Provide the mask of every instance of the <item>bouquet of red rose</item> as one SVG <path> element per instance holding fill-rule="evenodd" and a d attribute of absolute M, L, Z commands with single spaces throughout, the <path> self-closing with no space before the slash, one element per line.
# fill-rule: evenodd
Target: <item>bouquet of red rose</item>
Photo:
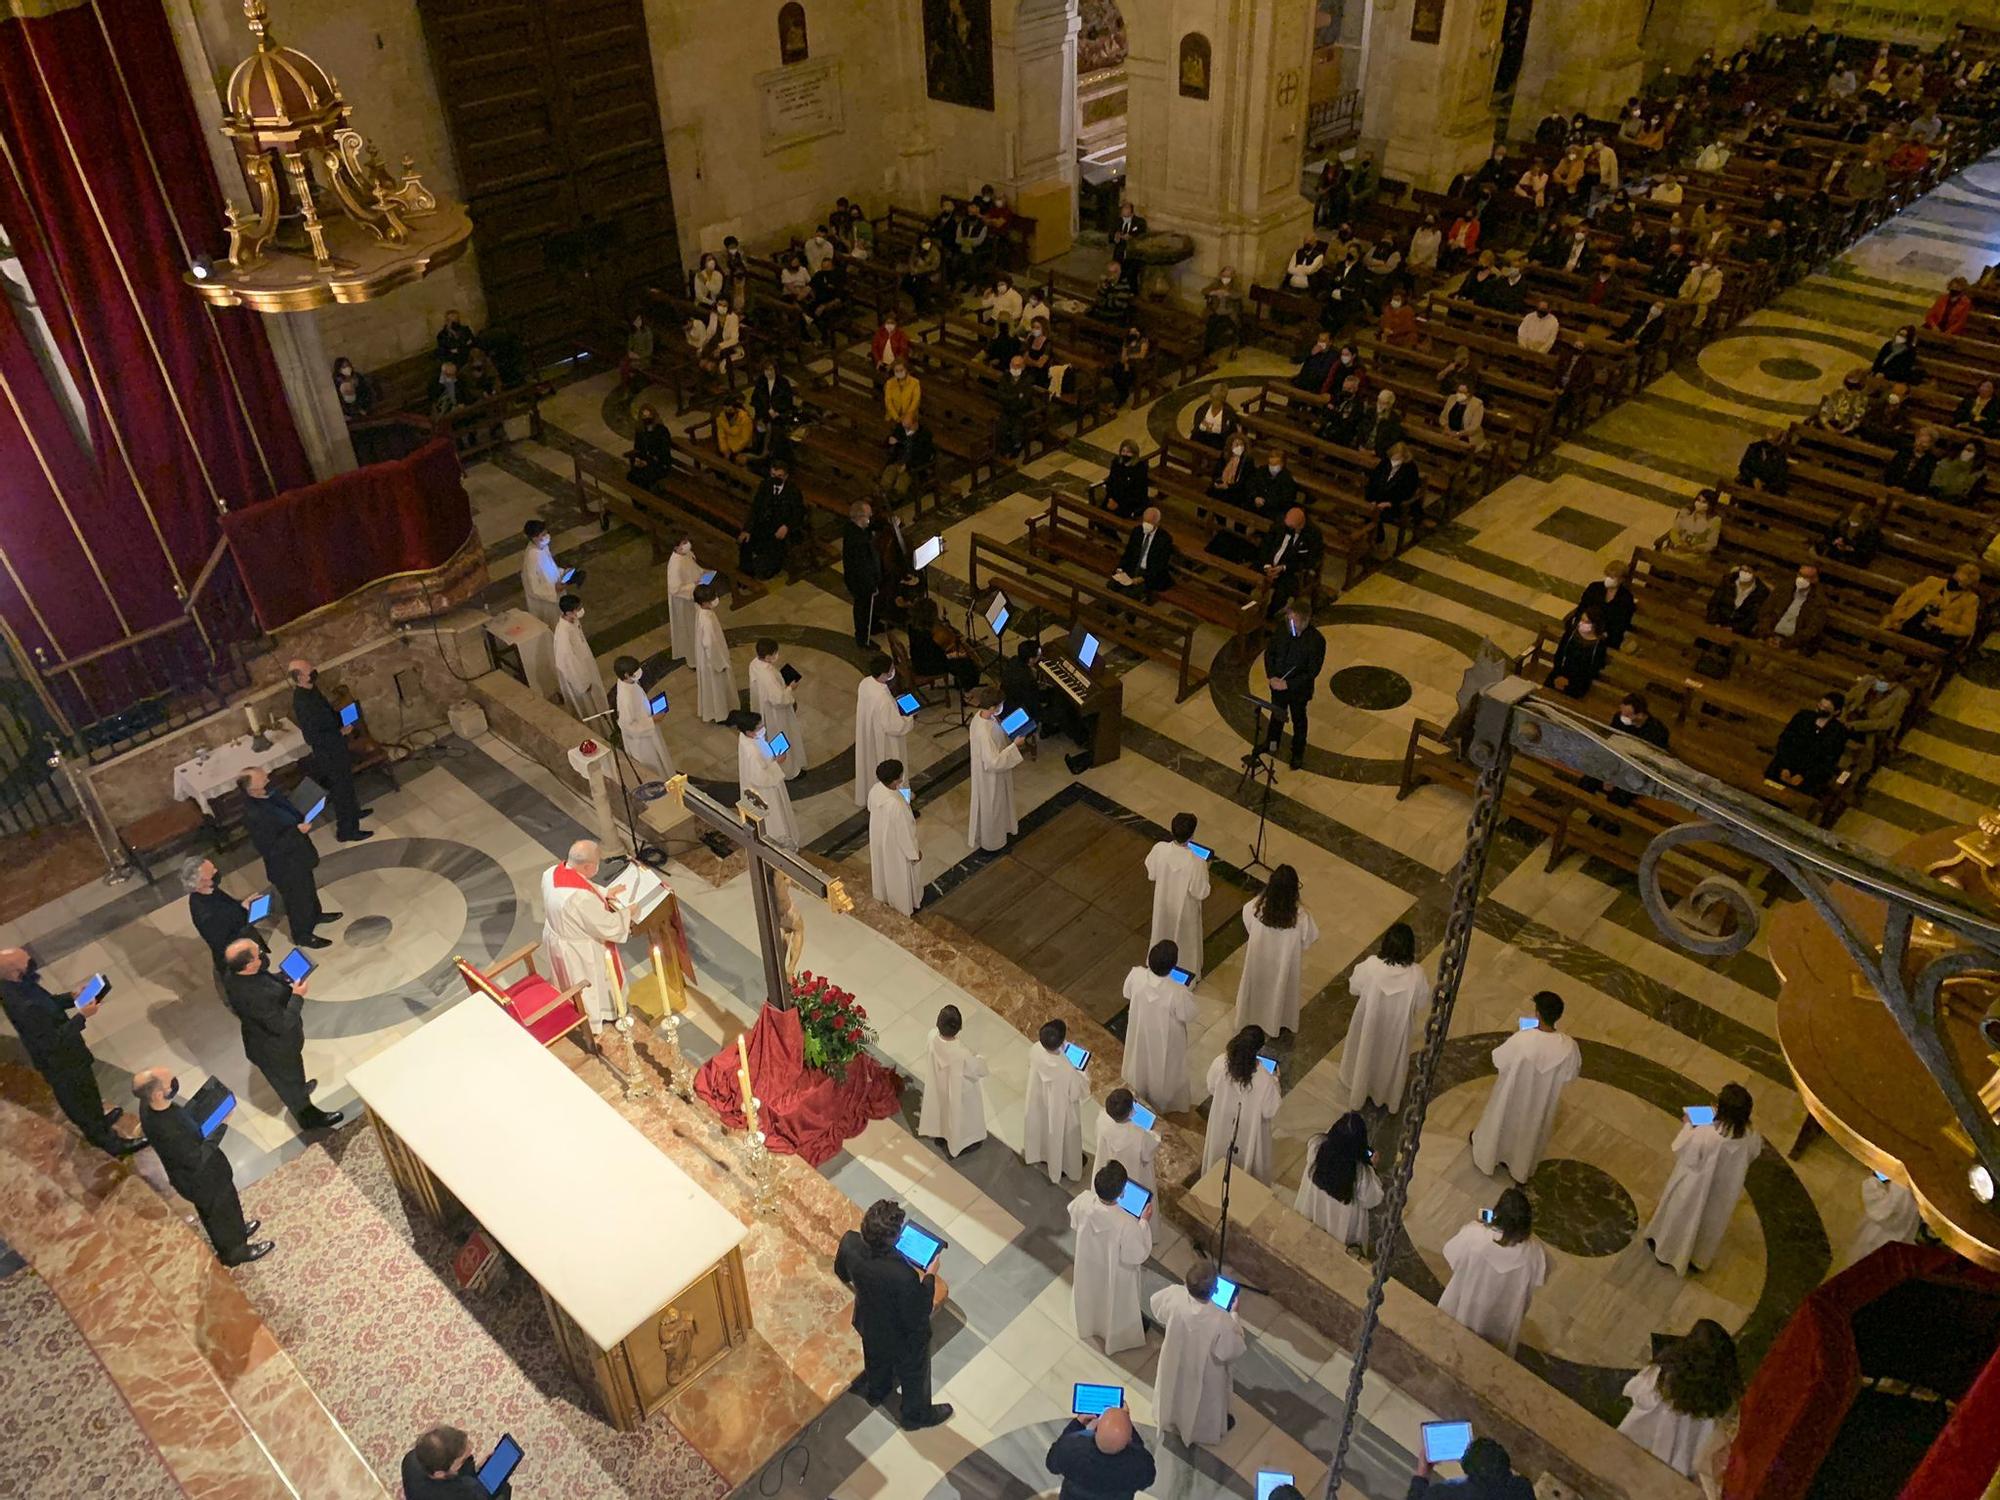
<path fill-rule="evenodd" d="M 803 970 L 792 983 L 791 995 L 802 1024 L 805 1062 L 839 1082 L 843 1079 L 848 1064 L 876 1035 L 864 1008 L 856 1002 L 855 996 L 822 977 Z"/>

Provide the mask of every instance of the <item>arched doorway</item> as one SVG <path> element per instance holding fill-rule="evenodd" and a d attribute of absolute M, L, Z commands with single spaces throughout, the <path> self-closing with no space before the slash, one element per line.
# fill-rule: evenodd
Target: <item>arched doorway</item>
<path fill-rule="evenodd" d="M 1074 102 L 1077 149 L 1081 172 L 1086 183 L 1103 176 L 1124 176 L 1127 141 L 1127 43 L 1125 20 L 1115 0 L 1080 0 L 1076 53 L 1076 85 Z"/>

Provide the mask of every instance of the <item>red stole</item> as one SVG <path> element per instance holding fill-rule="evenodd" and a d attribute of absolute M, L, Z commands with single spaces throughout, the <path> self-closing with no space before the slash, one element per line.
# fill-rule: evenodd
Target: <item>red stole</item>
<path fill-rule="evenodd" d="M 568 866 L 566 862 L 559 862 L 552 872 L 552 882 L 557 889 L 585 891 L 602 900 L 604 893 L 579 872 Z M 606 941 L 604 946 L 609 956 L 617 982 L 622 989 L 625 983 L 621 952 L 616 944 Z"/>

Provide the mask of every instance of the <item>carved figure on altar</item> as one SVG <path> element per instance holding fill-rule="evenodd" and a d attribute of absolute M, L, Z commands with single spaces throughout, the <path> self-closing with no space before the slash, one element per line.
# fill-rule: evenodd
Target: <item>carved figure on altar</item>
<path fill-rule="evenodd" d="M 580 986 L 589 1026 L 594 1039 L 617 1015 L 617 998 L 626 982 L 617 945 L 631 936 L 631 911 L 593 881 L 601 862 L 600 846 L 594 841 L 580 840 L 572 844 L 566 859 L 545 872 L 542 883 L 544 910 L 543 940 L 558 987 Z"/>
<path fill-rule="evenodd" d="M 784 941 L 783 969 L 788 982 L 795 982 L 800 969 L 805 941 L 805 925 L 803 915 L 793 896 L 793 882 L 784 872 L 774 870 L 771 875 L 779 931 Z"/>

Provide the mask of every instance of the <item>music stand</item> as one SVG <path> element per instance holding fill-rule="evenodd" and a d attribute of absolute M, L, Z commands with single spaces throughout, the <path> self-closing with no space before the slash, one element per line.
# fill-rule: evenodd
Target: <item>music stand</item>
<path fill-rule="evenodd" d="M 1246 787 L 1254 781 L 1261 781 L 1263 789 L 1259 801 L 1258 826 L 1248 859 L 1243 868 L 1247 870 L 1262 869 L 1274 874 L 1273 867 L 1261 856 L 1267 831 L 1269 803 L 1276 776 L 1275 758 L 1267 752 L 1269 730 L 1278 726 L 1275 716 L 1281 711 L 1276 703 L 1251 693 L 1243 693 L 1242 698 L 1253 706 L 1254 747 L 1242 758 L 1243 770 L 1236 787 L 1235 795 L 1239 802 Z"/>

